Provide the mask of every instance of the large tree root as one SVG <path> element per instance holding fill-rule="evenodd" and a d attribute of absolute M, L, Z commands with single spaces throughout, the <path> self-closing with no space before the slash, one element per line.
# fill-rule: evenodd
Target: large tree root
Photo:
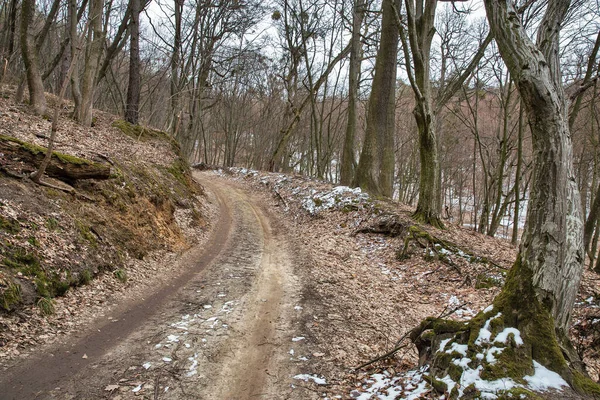
<path fill-rule="evenodd" d="M 403 247 L 396 254 L 397 259 L 402 260 L 410 257 L 411 244 L 425 250 L 425 257 L 434 257 L 458 272 L 461 273 L 460 266 L 452 259 L 461 258 L 470 263 L 474 263 L 487 264 L 498 268 L 505 269 L 495 262 L 486 257 L 477 255 L 466 249 L 450 241 L 442 239 L 433 235 L 418 225 L 410 224 L 406 224 L 399 215 L 391 214 L 387 214 L 380 217 L 371 225 L 357 229 L 351 234 L 354 236 L 360 233 L 364 233 L 381 234 L 392 237 L 404 237 Z"/>
<path fill-rule="evenodd" d="M 453 398 L 486 398 L 492 395 L 502 398 L 538 398 L 534 391 L 540 388 L 531 385 L 537 375 L 546 370 L 559 374 L 551 380 L 558 383 L 558 375 L 577 393 L 585 398 L 600 399 L 600 386 L 586 375 L 583 365 L 566 337 L 555 331 L 553 318 L 535 296 L 531 283 L 531 274 L 527 267 L 517 261 L 511 270 L 503 291 L 497 296 L 492 305 L 467 322 L 460 322 L 438 318 L 427 318 L 409 335 L 419 352 L 419 365 L 429 365 L 429 382 L 434 389 Z"/>

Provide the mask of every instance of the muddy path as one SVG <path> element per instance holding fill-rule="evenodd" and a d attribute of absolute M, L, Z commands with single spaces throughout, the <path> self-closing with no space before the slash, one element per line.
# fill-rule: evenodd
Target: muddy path
<path fill-rule="evenodd" d="M 186 264 L 185 272 L 133 302 L 119 305 L 105 318 L 62 342 L 12 366 L 0 376 L 0 399 L 99 399 L 157 398 L 164 399 L 212 399 L 289 398 L 294 367 L 288 353 L 298 323 L 294 309 L 299 301 L 300 283 L 293 273 L 294 266 L 293 249 L 285 233 L 261 203 L 261 199 L 213 176 L 197 173 L 196 177 L 213 195 L 220 208 L 220 216 L 207 243 L 185 253 L 179 261 Z"/>

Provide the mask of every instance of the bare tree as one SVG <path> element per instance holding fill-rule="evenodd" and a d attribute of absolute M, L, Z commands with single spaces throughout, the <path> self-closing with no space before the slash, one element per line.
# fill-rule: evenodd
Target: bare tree
<path fill-rule="evenodd" d="M 39 64 L 38 55 L 36 51 L 35 40 L 33 33 L 33 22 L 36 9 L 35 0 L 24 0 L 22 4 L 22 10 L 20 32 L 21 49 L 26 71 L 27 82 L 29 90 L 30 103 L 36 113 L 42 115 L 46 110 L 46 102 L 43 83 Z"/>
<path fill-rule="evenodd" d="M 140 86 L 141 82 L 140 47 L 140 22 L 141 0 L 130 0 L 129 5 L 131 17 L 131 22 L 129 27 L 130 35 L 130 48 L 129 71 L 129 79 L 127 93 L 125 115 L 125 120 L 132 124 L 137 124 L 139 117 Z"/>
<path fill-rule="evenodd" d="M 392 196 L 395 165 L 394 143 L 395 133 L 395 98 L 397 58 L 399 39 L 399 29 L 395 15 L 401 4 L 400 0 L 384 0 L 382 4 L 382 18 L 381 37 L 375 65 L 375 72 L 369 100 L 365 136 L 364 142 L 355 176 L 354 185 L 360 187 L 375 196 Z"/>
<path fill-rule="evenodd" d="M 519 318 L 509 317 L 504 320 L 522 331 L 532 350 L 531 357 L 560 374 L 579 391 L 584 391 L 581 381 L 576 378 L 579 373 L 568 364 L 565 358 L 574 363 L 578 359 L 569 344 L 567 335 L 573 307 L 583 269 L 583 222 L 579 193 L 574 176 L 572 148 L 567 117 L 568 103 L 563 90 L 559 56 L 559 36 L 561 25 L 571 6 L 570 0 L 550 0 L 538 30 L 536 44 L 530 40 L 512 3 L 492 0 L 485 0 L 486 12 L 500 52 L 517 86 L 527 113 L 532 134 L 534 161 L 533 179 L 525 229 L 517 260 L 508 277 L 505 287 L 494 303 L 503 315 L 521 316 Z M 533 341 L 533 335 L 545 337 L 544 341 Z"/>
<path fill-rule="evenodd" d="M 362 52 L 361 35 L 362 22 L 363 22 L 366 4 L 365 0 L 355 0 L 352 15 L 352 30 L 350 58 L 348 86 L 348 109 L 347 124 L 341 160 L 340 175 L 340 183 L 343 185 L 350 185 L 354 177 L 354 171 L 356 166 L 355 153 L 355 139 L 358 119 L 357 112 L 358 95 L 360 79 Z"/>

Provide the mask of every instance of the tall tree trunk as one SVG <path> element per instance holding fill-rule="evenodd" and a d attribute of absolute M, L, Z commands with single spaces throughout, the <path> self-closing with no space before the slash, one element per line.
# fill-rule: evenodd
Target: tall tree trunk
<path fill-rule="evenodd" d="M 75 118 L 81 125 L 89 127 L 92 125 L 92 114 L 96 79 L 100 58 L 102 52 L 103 38 L 102 24 L 103 0 L 89 0 L 89 22 L 87 42 L 85 56 L 85 62 L 81 86 L 81 103 L 79 108 L 75 110 Z"/>
<path fill-rule="evenodd" d="M 521 194 L 520 187 L 522 170 L 523 158 L 522 154 L 523 152 L 524 110 L 523 104 L 521 102 L 519 109 L 517 155 L 517 161 L 514 186 L 515 198 L 515 207 L 513 223 L 513 230 L 511 239 L 511 243 L 516 246 L 519 234 L 520 210 L 520 198 Z"/>
<path fill-rule="evenodd" d="M 394 144 L 395 130 L 395 86 L 397 57 L 399 38 L 399 28 L 396 22 L 394 7 L 399 10 L 401 4 L 399 0 L 384 0 L 382 6 L 383 11 L 380 46 L 377 55 L 371 94 L 369 99 L 365 138 L 356 173 L 354 185 L 359 186 L 373 195 L 391 197 L 393 193 L 393 183 L 395 164 Z"/>
<path fill-rule="evenodd" d="M 18 0 L 10 0 L 9 15 L 9 19 L 8 24 L 9 22 L 8 42 L 7 46 L 8 52 L 7 56 L 9 59 L 14 51 L 15 38 L 17 17 Z"/>
<path fill-rule="evenodd" d="M 35 39 L 32 30 L 32 26 L 35 13 L 35 0 L 24 0 L 22 4 L 22 11 L 20 31 L 21 47 L 24 62 L 26 70 L 26 75 L 29 92 L 30 104 L 36 113 L 40 115 L 45 113 L 46 109 L 46 101 L 44 93 L 44 88 L 40 70 L 38 57 L 35 46 Z"/>
<path fill-rule="evenodd" d="M 184 2 L 183 0 L 174 0 L 174 8 L 175 28 L 173 44 L 173 48 L 170 65 L 171 69 L 170 89 L 171 117 L 171 132 L 173 136 L 177 136 L 180 125 L 181 112 L 180 107 L 180 86 L 179 77 L 181 42 L 182 18 L 182 14 Z"/>
<path fill-rule="evenodd" d="M 532 137 L 534 160 L 533 178 L 525 228 L 519 252 L 520 267 L 508 279 L 516 281 L 507 285 L 531 285 L 538 303 L 552 316 L 557 333 L 566 339 L 572 311 L 583 269 L 583 222 L 579 192 L 576 183 L 574 174 L 572 148 L 568 123 L 567 107 L 561 82 L 558 46 L 560 26 L 570 6 L 570 0 L 550 0 L 538 31 L 537 46 L 529 39 L 511 2 L 491 0 L 485 0 L 487 15 L 501 54 L 519 90 L 529 121 Z"/>
<path fill-rule="evenodd" d="M 139 39 L 140 32 L 139 23 L 139 19 L 141 8 L 141 0 L 130 0 L 131 23 L 129 28 L 130 32 L 130 50 L 129 73 L 129 78 L 125 111 L 125 120 L 132 124 L 138 124 L 139 116 L 139 105 L 141 86 Z"/>
<path fill-rule="evenodd" d="M 76 54 L 80 54 L 78 47 L 79 46 L 77 26 L 78 22 L 77 13 L 77 0 L 69 0 L 68 5 L 68 18 L 70 42 L 70 55 L 72 59 Z M 71 76 L 70 75 L 71 93 L 75 107 L 75 114 L 81 106 L 81 94 L 79 74 L 79 60 L 74 58 L 73 62 Z"/>
<path fill-rule="evenodd" d="M 361 68 L 362 46 L 360 39 L 361 28 L 365 10 L 365 0 L 355 0 L 353 12 L 353 17 L 349 73 L 348 113 L 348 118 L 341 160 L 340 176 L 340 183 L 343 185 L 350 185 L 354 177 L 354 171 L 356 166 L 355 153 L 355 139 L 358 119 L 357 110 Z"/>

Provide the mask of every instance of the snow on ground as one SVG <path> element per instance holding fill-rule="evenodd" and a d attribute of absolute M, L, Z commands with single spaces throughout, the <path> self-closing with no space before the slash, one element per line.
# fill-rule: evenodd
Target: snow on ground
<path fill-rule="evenodd" d="M 510 378 L 502 378 L 490 381 L 480 378 L 484 367 L 481 363 L 484 359 L 492 365 L 497 361 L 495 355 L 502 353 L 504 348 L 495 346 L 482 348 L 480 353 L 475 355 L 477 362 L 467 357 L 467 345 L 458 344 L 449 339 L 443 339 L 437 351 L 452 354 L 460 354 L 464 358 L 452 360 L 454 364 L 461 367 L 463 371 L 459 381 L 455 381 L 448 375 L 439 379 L 447 385 L 447 393 L 450 393 L 456 386 L 458 393 L 458 398 L 462 398 L 465 389 L 472 386 L 480 392 L 479 398 L 488 399 L 496 399 L 501 394 L 514 388 L 522 388 L 539 392 L 551 390 L 561 390 L 569 385 L 556 373 L 549 370 L 534 360 L 533 364 L 535 372 L 532 376 L 523 376 L 527 384 L 521 384 Z M 362 390 L 353 390 L 350 395 L 361 400 L 374 399 L 412 399 L 434 390 L 424 377 L 429 376 L 428 367 L 417 370 L 413 370 L 393 376 L 378 374 L 374 374 L 363 381 Z M 499 334 L 492 341 L 488 328 L 491 321 L 502 315 L 500 313 L 487 320 L 478 337 L 479 345 L 484 345 L 490 343 L 506 343 L 509 335 L 513 335 L 515 342 L 518 346 L 523 344 L 519 331 L 514 328 L 507 328 Z M 446 399 L 446 395 L 439 398 Z"/>
<path fill-rule="evenodd" d="M 178 346 L 182 344 L 187 349 L 192 349 L 194 351 L 193 356 L 189 357 L 182 367 L 186 372 L 185 377 L 190 378 L 197 374 L 198 360 L 198 353 L 208 346 L 208 338 L 215 335 L 226 335 L 229 327 L 226 323 L 227 314 L 231 313 L 238 302 L 236 301 L 225 301 L 220 308 L 213 308 L 212 305 L 205 304 L 198 308 L 194 314 L 189 314 L 183 315 L 171 322 L 166 322 L 166 331 L 162 340 L 152 344 L 157 354 L 156 359 L 147 361 L 142 364 L 142 367 L 147 370 L 154 367 L 160 368 L 160 363 L 155 360 L 160 360 L 165 363 L 169 363 L 173 361 L 171 354 L 175 351 Z"/>

